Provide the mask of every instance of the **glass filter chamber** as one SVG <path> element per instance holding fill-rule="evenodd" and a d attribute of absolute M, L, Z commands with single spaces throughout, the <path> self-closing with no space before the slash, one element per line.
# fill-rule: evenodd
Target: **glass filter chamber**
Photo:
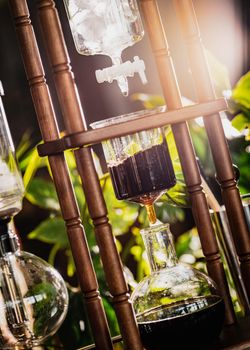
<path fill-rule="evenodd" d="M 117 199 L 122 200 L 127 200 L 145 205 L 150 205 L 155 201 L 168 189 L 172 187 L 176 184 L 176 179 L 168 147 L 163 130 L 159 128 L 137 132 L 132 134 L 111 139 L 102 142 L 105 158 L 107 163 L 113 186 Z M 143 110 L 128 114 L 96 122 L 90 125 L 93 129 L 119 124 L 122 129 L 122 122 L 138 119 L 164 111 L 164 107 L 160 107 L 156 110 Z"/>

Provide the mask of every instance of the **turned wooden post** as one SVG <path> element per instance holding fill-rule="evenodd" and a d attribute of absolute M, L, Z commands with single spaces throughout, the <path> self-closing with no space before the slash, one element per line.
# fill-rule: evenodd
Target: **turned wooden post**
<path fill-rule="evenodd" d="M 226 278 L 222 263 L 220 257 L 219 250 L 211 220 L 205 195 L 201 185 L 201 178 L 187 124 L 185 123 L 179 123 L 171 126 L 173 131 L 187 188 L 189 193 L 192 206 L 192 210 L 200 238 L 203 252 L 206 258 L 208 272 L 217 284 L 224 299 L 226 307 L 226 323 L 233 323 L 235 319 L 232 303 Z M 156 0 L 140 0 L 141 6 L 144 16 L 152 48 L 155 58 L 164 95 L 169 110 L 183 107 L 181 97 L 166 37 L 162 24 L 160 14 Z"/>
<path fill-rule="evenodd" d="M 96 348 L 100 350 L 110 350 L 112 346 L 107 323 L 106 317 L 98 289 L 98 286 L 89 251 L 84 231 L 79 214 L 79 210 L 76 201 L 66 162 L 63 154 L 49 156 L 49 162 L 51 169 L 61 208 L 62 214 L 66 224 L 67 232 L 75 262 L 79 281 L 85 300 L 91 326 L 96 344 Z M 27 4 L 25 0 L 10 0 L 10 5 L 16 28 L 26 73 L 42 136 L 45 141 L 49 141 L 59 139 L 59 134 L 56 120 L 48 88 L 45 81 L 44 73 L 40 56 L 29 15 Z"/>
<path fill-rule="evenodd" d="M 217 113 L 207 118 L 204 118 L 204 122 L 211 148 L 216 169 L 218 182 L 220 183 L 223 200 L 225 205 L 230 226 L 233 236 L 237 252 L 241 265 L 241 269 L 249 299 L 250 301 L 250 234 L 245 217 L 239 192 L 237 186 L 227 143 L 221 122 L 220 115 Z M 189 59 L 189 64 L 191 69 L 195 84 L 198 98 L 200 102 L 211 100 L 215 98 L 215 94 L 208 67 L 204 48 L 202 43 L 198 25 L 193 5 L 192 0 L 174 0 L 177 15 L 179 17 L 182 30 L 186 42 Z"/>
<path fill-rule="evenodd" d="M 111 227 L 108 221 L 106 206 L 97 174 L 95 168 L 90 148 L 80 148 L 74 152 L 76 158 L 77 166 L 82 182 L 90 215 L 93 221 L 97 241 L 100 251 L 100 255 L 102 260 L 107 283 L 111 294 L 113 298 L 113 303 L 126 349 L 130 350 L 141 350 L 142 346 L 132 306 L 129 299 L 128 288 L 124 276 L 123 269 L 117 249 Z M 37 1 L 41 26 L 44 37 L 44 42 L 47 49 L 49 60 L 53 71 L 55 84 L 60 105 L 66 128 L 66 132 L 70 134 L 80 132 L 86 130 L 86 126 L 84 117 L 80 103 L 77 90 L 71 68 L 68 54 L 54 1 L 50 0 L 39 0 Z"/>

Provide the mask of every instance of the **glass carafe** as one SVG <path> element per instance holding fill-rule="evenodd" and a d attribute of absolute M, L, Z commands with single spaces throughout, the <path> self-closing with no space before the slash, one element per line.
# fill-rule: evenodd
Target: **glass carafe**
<path fill-rule="evenodd" d="M 173 244 L 170 230 L 168 224 L 159 224 L 141 231 L 147 254 L 151 270 L 151 274 L 143 279 L 134 290 L 131 298 L 143 343 L 147 350 L 184 349 L 204 349 L 205 344 L 211 343 L 217 338 L 222 328 L 224 319 L 224 303 L 213 281 L 203 273 L 187 265 L 178 262 Z"/>

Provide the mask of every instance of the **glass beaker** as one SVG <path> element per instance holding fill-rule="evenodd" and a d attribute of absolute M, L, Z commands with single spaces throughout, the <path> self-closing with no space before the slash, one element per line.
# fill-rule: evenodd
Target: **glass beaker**
<path fill-rule="evenodd" d="M 24 188 L 22 180 L 21 175 L 18 168 L 15 155 L 15 151 L 3 105 L 1 96 L 3 96 L 3 89 L 0 81 L 0 217 L 2 218 L 12 216 L 20 211 L 22 207 L 22 201 L 24 192 Z"/>
<path fill-rule="evenodd" d="M 149 215 L 155 216 L 152 206 L 157 199 L 170 188 L 176 184 L 176 179 L 171 158 L 165 136 L 161 128 L 157 128 L 149 130 L 142 131 L 124 136 L 111 139 L 102 142 L 104 152 L 116 197 L 120 200 L 124 199 L 145 205 Z M 104 120 L 91 124 L 94 129 L 120 123 L 156 113 L 156 110 L 145 110 Z M 154 217 L 152 224 L 157 220 Z M 162 111 L 162 106 L 158 111 Z"/>
<path fill-rule="evenodd" d="M 141 232 L 150 266 L 151 274 L 143 279 L 134 290 L 131 298 L 143 343 L 147 350 L 165 350 L 169 344 L 174 345 L 174 349 L 201 349 L 201 344 L 207 344 L 212 342 L 218 337 L 223 325 L 225 309 L 223 300 L 218 292 L 217 288 L 213 281 L 203 273 L 189 266 L 178 262 L 173 244 L 170 230 L 168 224 L 162 224 L 142 230 Z"/>

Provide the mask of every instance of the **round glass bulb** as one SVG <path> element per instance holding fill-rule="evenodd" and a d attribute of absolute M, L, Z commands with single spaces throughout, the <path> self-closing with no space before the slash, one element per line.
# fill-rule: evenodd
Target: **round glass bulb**
<path fill-rule="evenodd" d="M 0 349 L 28 349 L 43 343 L 49 337 L 55 333 L 63 321 L 66 315 L 68 304 L 68 295 L 66 286 L 64 281 L 60 274 L 51 266 L 40 258 L 32 254 L 18 250 L 14 253 L 8 253 L 0 258 Z"/>

